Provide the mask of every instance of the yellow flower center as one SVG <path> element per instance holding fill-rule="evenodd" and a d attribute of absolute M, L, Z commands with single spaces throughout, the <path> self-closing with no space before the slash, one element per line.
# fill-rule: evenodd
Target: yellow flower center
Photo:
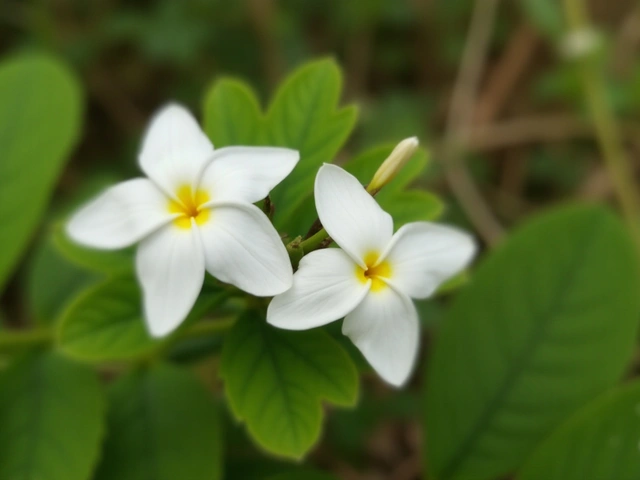
<path fill-rule="evenodd" d="M 174 219 L 174 224 L 180 228 L 187 229 L 191 229 L 191 219 L 193 218 L 199 226 L 203 224 L 210 218 L 211 214 L 210 210 L 202 207 L 210 198 L 207 192 L 202 190 L 196 190 L 194 193 L 189 185 L 183 185 L 177 191 L 177 196 L 179 201 L 171 200 L 169 202 L 168 209 L 170 213 L 181 215 Z"/>
<path fill-rule="evenodd" d="M 385 288 L 387 285 L 384 280 L 391 278 L 392 270 L 390 264 L 386 260 L 376 264 L 380 255 L 376 252 L 370 252 L 363 258 L 366 265 L 366 269 L 356 265 L 356 276 L 362 283 L 366 283 L 371 278 L 371 291 L 377 292 Z"/>

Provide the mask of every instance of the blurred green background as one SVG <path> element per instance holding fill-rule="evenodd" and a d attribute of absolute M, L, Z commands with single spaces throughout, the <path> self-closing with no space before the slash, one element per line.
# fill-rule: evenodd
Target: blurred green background
<path fill-rule="evenodd" d="M 357 102 L 361 112 L 357 128 L 338 162 L 380 142 L 395 142 L 416 134 L 432 154 L 431 167 L 420 176 L 419 185 L 440 195 L 447 205 L 444 218 L 475 230 L 482 221 L 460 207 L 460 192 L 452 187 L 452 176 L 445 173 L 441 159 L 451 153 L 445 140 L 452 135 L 451 102 L 476 2 L 469 0 L 166 0 L 147 1 L 90 0 L 3 0 L 0 6 L 0 54 L 7 56 L 26 49 L 53 52 L 70 64 L 80 80 L 85 94 L 85 119 L 81 140 L 59 183 L 51 207 L 52 216 L 65 211 L 70 202 L 104 184 L 136 174 L 135 158 L 144 126 L 155 109 L 171 100 L 180 101 L 199 114 L 205 89 L 219 76 L 238 76 L 254 86 L 264 104 L 288 71 L 308 60 L 326 55 L 336 58 L 345 72 L 345 103 Z M 588 117 L 576 63 L 561 53 L 567 31 L 561 6 L 558 0 L 514 0 L 499 2 L 491 32 L 487 54 L 481 66 L 478 88 L 463 112 L 469 129 L 454 150 L 470 171 L 473 185 L 498 223 L 507 229 L 539 209 L 575 197 L 611 203 L 614 194 Z M 354 412 L 333 412 L 322 446 L 314 453 L 314 461 L 350 479 L 380 478 L 413 479 L 419 470 L 419 430 L 414 419 L 418 397 L 412 389 L 389 398 L 387 390 L 374 394 Z M 605 82 L 608 101 L 616 116 L 626 151 L 636 167 L 640 156 L 640 6 L 633 0 L 593 0 L 588 7 L 598 36 L 594 60 Z M 24 299 L 34 287 L 23 288 L 29 267 L 44 250 L 35 238 L 31 255 L 20 267 L 2 298 L 2 309 L 16 326 L 29 322 L 32 316 Z M 428 323 L 437 323 L 439 304 L 423 305 Z M 491 244 L 491 228 L 480 228 L 480 241 Z M 63 287 L 85 282 L 75 271 Z M 246 447 L 241 430 L 236 444 Z M 241 460 L 230 470 L 247 468 Z M 233 452 L 233 429 L 229 434 Z"/>
<path fill-rule="evenodd" d="M 66 0 L 4 1 L 0 10 L 0 46 L 2 55 L 25 49 L 45 49 L 63 56 L 81 78 L 88 99 L 83 138 L 61 183 L 60 192 L 74 188 L 87 172 L 103 169 L 127 177 L 135 170 L 134 159 L 142 129 L 152 111 L 169 100 L 179 100 L 198 112 L 204 89 L 219 75 L 234 75 L 249 81 L 266 100 L 287 71 L 309 59 L 330 54 L 345 68 L 345 102 L 354 101 L 360 105 L 360 122 L 344 157 L 374 143 L 416 135 L 436 154 L 447 122 L 447 114 L 474 4 L 471 0 L 242 0 L 78 1 Z M 553 0 L 517 0 L 499 4 L 472 118 L 470 139 L 465 148 L 468 162 L 483 194 L 500 219 L 508 224 L 542 204 L 569 196 L 608 197 L 611 189 L 600 167 L 591 129 L 584 121 L 583 96 L 574 66 L 557 53 L 566 29 L 560 2 Z M 638 126 L 634 117 L 640 102 L 640 65 L 638 61 L 638 6 L 631 0 L 592 1 L 591 13 L 602 35 L 602 65 L 610 95 L 631 152 L 638 154 Z M 438 171 L 438 154 L 423 181 L 431 189 L 447 194 L 447 183 Z"/>

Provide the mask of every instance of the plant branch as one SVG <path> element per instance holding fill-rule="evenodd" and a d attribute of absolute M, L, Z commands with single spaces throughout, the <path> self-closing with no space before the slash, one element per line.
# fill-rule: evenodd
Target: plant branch
<path fill-rule="evenodd" d="M 474 127 L 469 134 L 467 146 L 468 150 L 480 152 L 507 148 L 530 144 L 540 143 L 559 142 L 575 138 L 588 138 L 597 133 L 595 126 L 590 121 L 575 115 L 560 113 L 551 113 L 512 118 L 491 124 Z M 640 122 L 627 121 L 620 125 L 623 136 L 631 141 L 640 137 Z"/>
<path fill-rule="evenodd" d="M 624 216 L 631 231 L 638 250 L 640 253 L 640 197 L 635 187 L 633 171 L 623 147 L 620 134 L 611 108 L 608 102 L 605 83 L 597 62 L 593 55 L 588 52 L 578 61 L 587 105 L 596 131 L 596 135 L 604 158 L 605 164 L 610 176 Z M 571 32 L 589 31 L 591 28 L 584 2 L 580 0 L 564 0 L 567 21 Z"/>
<path fill-rule="evenodd" d="M 443 148 L 440 154 L 447 179 L 456 197 L 469 218 L 485 241 L 490 245 L 497 243 L 503 235 L 503 229 L 478 190 L 466 166 L 462 157 L 467 144 L 475 109 L 475 99 L 483 68 L 497 9 L 498 0 L 486 0 L 475 3 L 473 14 L 457 79 L 454 88 L 449 110 Z"/>
<path fill-rule="evenodd" d="M 298 237 L 288 244 L 286 247 L 295 268 L 303 256 L 312 251 L 328 246 L 332 241 L 327 232 L 324 228 L 322 228 L 311 236 L 303 241 L 301 237 Z"/>

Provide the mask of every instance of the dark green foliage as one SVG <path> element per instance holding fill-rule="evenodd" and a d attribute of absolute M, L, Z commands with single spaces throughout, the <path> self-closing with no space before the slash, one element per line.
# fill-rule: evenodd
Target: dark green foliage
<path fill-rule="evenodd" d="M 432 475 L 440 480 L 478 480 L 495 478 L 518 468 L 538 444 L 575 410 L 619 381 L 631 357 L 635 342 L 640 311 L 640 281 L 636 254 L 624 228 L 614 216 L 602 207 L 581 205 L 563 208 L 538 217 L 525 225 L 480 265 L 471 283 L 460 292 L 442 325 L 429 370 L 424 414 L 428 446 L 426 457 Z"/>
<path fill-rule="evenodd" d="M 357 372 L 349 357 L 331 337 L 319 330 L 296 332 L 280 330 L 266 324 L 265 320 L 250 313 L 239 320 L 225 340 L 221 361 L 221 375 L 225 383 L 225 390 L 230 406 L 236 417 L 246 423 L 249 431 L 258 443 L 269 451 L 283 456 L 301 458 L 319 438 L 322 416 L 321 402 L 325 400 L 341 406 L 353 406 L 357 400 L 358 384 Z"/>

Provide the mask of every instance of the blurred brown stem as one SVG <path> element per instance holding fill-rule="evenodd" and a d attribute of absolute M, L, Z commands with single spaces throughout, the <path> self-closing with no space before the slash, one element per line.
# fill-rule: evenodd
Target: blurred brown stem
<path fill-rule="evenodd" d="M 608 102 L 603 75 L 596 60 L 591 52 L 586 52 L 579 60 L 579 65 L 586 101 L 596 132 L 605 163 L 614 186 L 624 216 L 628 224 L 639 252 L 640 252 L 640 196 L 635 188 L 633 171 L 623 147 L 620 135 L 613 112 Z M 564 6 L 570 33 L 589 31 L 591 27 L 585 5 L 582 0 L 564 0 Z"/>
<path fill-rule="evenodd" d="M 118 125 L 127 133 L 136 134 L 141 130 L 146 121 L 145 115 L 133 103 L 119 88 L 103 67 L 98 67 L 89 73 L 87 80 L 88 85 L 91 92 L 109 116 L 113 119 L 114 123 Z"/>
<path fill-rule="evenodd" d="M 476 2 L 457 79 L 454 88 L 450 106 L 443 147 L 440 156 L 444 166 L 446 176 L 455 196 L 481 236 L 490 245 L 495 245 L 503 235 L 504 230 L 478 190 L 469 171 L 464 163 L 463 155 L 467 145 L 475 108 L 475 99 L 484 65 L 499 0 L 485 0 Z"/>
<path fill-rule="evenodd" d="M 539 42 L 539 37 L 535 30 L 528 24 L 524 24 L 517 28 L 507 44 L 504 52 L 496 64 L 492 68 L 488 76 L 485 88 L 477 103 L 474 114 L 474 122 L 478 125 L 489 123 L 498 117 L 507 104 L 528 66 L 535 57 L 535 53 Z"/>
<path fill-rule="evenodd" d="M 366 95 L 367 87 L 367 83 L 370 67 L 372 40 L 372 28 L 369 26 L 363 26 L 351 36 L 346 45 L 346 62 L 347 73 L 346 77 L 348 80 L 347 87 L 351 96 L 362 96 Z"/>
<path fill-rule="evenodd" d="M 277 39 L 274 33 L 274 26 L 276 25 L 277 5 L 274 0 L 250 0 L 248 4 L 248 8 L 250 19 L 256 33 L 261 48 L 262 56 L 262 64 L 264 73 L 270 87 L 273 89 L 277 86 L 283 70 L 283 61 L 281 57 Z"/>
<path fill-rule="evenodd" d="M 596 132 L 596 125 L 576 115 L 561 113 L 549 113 L 513 118 L 487 125 L 478 125 L 472 129 L 467 140 L 467 148 L 472 151 L 486 151 L 536 143 L 557 142 L 575 138 L 592 137 Z M 624 137 L 632 140 L 640 138 L 640 122 L 626 121 L 620 125 L 621 132 Z"/>
<path fill-rule="evenodd" d="M 635 64 L 635 60 L 640 42 L 640 5 L 634 5 L 629 13 L 625 18 L 620 26 L 616 35 L 612 56 L 612 70 L 619 75 L 629 75 L 632 69 Z"/>

